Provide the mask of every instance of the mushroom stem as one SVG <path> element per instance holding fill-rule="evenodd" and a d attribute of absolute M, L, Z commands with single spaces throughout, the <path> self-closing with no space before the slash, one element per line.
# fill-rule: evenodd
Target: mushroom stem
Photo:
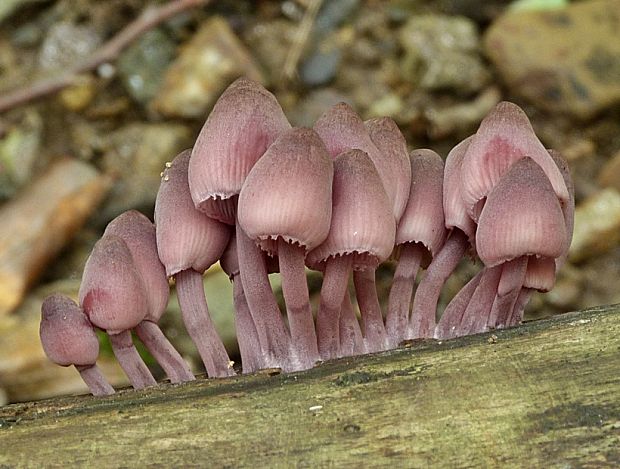
<path fill-rule="evenodd" d="M 146 320 L 138 324 L 134 329 L 139 338 L 163 369 L 172 383 L 177 383 L 195 380 L 195 377 L 191 371 L 187 363 L 162 332 L 158 325 L 150 321 Z"/>
<path fill-rule="evenodd" d="M 475 334 L 485 331 L 488 319 L 498 287 L 502 270 L 502 265 L 483 269 L 480 282 L 466 308 L 461 321 L 460 331 L 459 335 Z"/>
<path fill-rule="evenodd" d="M 115 392 L 114 388 L 110 385 L 96 364 L 84 366 L 78 365 L 74 366 L 80 374 L 83 380 L 87 385 L 91 393 L 95 396 L 105 396 L 114 394 Z"/>
<path fill-rule="evenodd" d="M 340 350 L 338 355 L 342 357 L 365 354 L 363 337 L 359 323 L 352 304 L 349 292 L 345 290 L 345 293 L 341 308 L 339 329 L 340 335 Z"/>
<path fill-rule="evenodd" d="M 522 288 L 527 268 L 527 256 L 521 256 L 503 264 L 501 275 L 497 291 L 488 320 L 487 325 L 490 328 L 505 327 L 507 318 L 509 318 L 519 294 Z"/>
<path fill-rule="evenodd" d="M 282 284 L 282 290 L 284 297 L 288 318 L 292 345 L 297 356 L 300 368 L 305 369 L 313 367 L 319 359 L 319 354 L 313 316 L 310 305 L 308 288 L 305 271 L 305 248 L 286 242 L 282 237 L 278 237 L 278 258 Z"/>
<path fill-rule="evenodd" d="M 455 295 L 445 309 L 435 329 L 435 339 L 448 339 L 457 337 L 462 334 L 460 327 L 464 312 L 479 284 L 484 270 L 481 270 Z"/>
<path fill-rule="evenodd" d="M 352 263 L 351 255 L 339 255 L 334 257 L 329 258 L 326 262 L 320 297 L 320 302 L 317 314 L 317 320 L 316 324 L 318 341 L 318 346 L 321 358 L 325 360 L 339 356 L 340 342 L 340 324 L 341 308 L 345 297 L 347 293 L 348 281 Z"/>
<path fill-rule="evenodd" d="M 386 350 L 388 345 L 387 342 L 387 336 L 383 320 L 383 316 L 377 293 L 375 277 L 375 269 L 368 269 L 361 271 L 354 271 L 353 277 L 356 294 L 362 318 L 364 336 L 366 344 L 370 353 Z"/>
<path fill-rule="evenodd" d="M 442 248 L 437 254 L 427 269 L 425 275 L 420 282 L 414 296 L 412 311 L 409 326 L 408 338 L 428 338 L 433 337 L 436 321 L 436 315 L 437 305 L 442 287 L 465 253 L 468 245 L 468 240 L 466 234 L 458 228 L 454 228 Z"/>
<path fill-rule="evenodd" d="M 260 249 L 245 233 L 237 221 L 236 226 L 236 233 L 239 269 L 247 303 L 257 331 L 261 349 L 266 353 L 264 367 L 278 367 L 287 370 L 290 365 L 290 339 L 269 282 L 264 256 Z"/>
<path fill-rule="evenodd" d="M 210 316 L 204 290 L 202 274 L 190 268 L 175 274 L 177 295 L 182 314 L 183 321 L 186 327 L 187 331 L 198 350 L 209 377 L 224 377 L 234 375 L 230 360 L 223 344 L 215 328 Z"/>
<path fill-rule="evenodd" d="M 263 358 L 257 331 L 255 325 L 251 316 L 249 307 L 245 295 L 242 282 L 238 274 L 233 277 L 233 299 L 235 311 L 235 322 L 236 332 L 241 358 L 243 373 L 251 373 L 260 370 Z"/>
<path fill-rule="evenodd" d="M 148 368 L 139 355 L 133 343 L 130 330 L 126 330 L 115 334 L 109 334 L 110 342 L 114 353 L 121 367 L 124 371 L 133 387 L 136 389 L 141 389 L 150 386 L 154 386 L 157 384 L 153 376 Z"/>
<path fill-rule="evenodd" d="M 409 315 L 412 298 L 413 288 L 424 250 L 418 243 L 407 243 L 402 246 L 398 263 L 394 275 L 388 301 L 388 309 L 386 319 L 386 329 L 390 346 L 395 348 L 405 337 L 409 320 Z"/>
<path fill-rule="evenodd" d="M 507 318 L 505 323 L 506 327 L 516 326 L 522 322 L 524 314 L 525 309 L 529 301 L 535 290 L 536 289 L 530 288 L 522 288 L 518 295 L 513 308 L 511 315 Z"/>

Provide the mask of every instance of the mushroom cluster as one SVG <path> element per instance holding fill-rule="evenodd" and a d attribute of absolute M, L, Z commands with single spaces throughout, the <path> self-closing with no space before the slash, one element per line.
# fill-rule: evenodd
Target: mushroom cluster
<path fill-rule="evenodd" d="M 156 325 L 168 301 L 168 279 L 174 278 L 183 320 L 210 377 L 224 377 L 236 373 L 210 317 L 202 281 L 203 272 L 218 260 L 232 282 L 236 330 L 244 373 L 275 367 L 288 371 L 308 369 L 323 360 L 390 349 L 411 338 L 450 338 L 518 324 L 532 291 L 549 291 L 568 250 L 573 229 L 574 191 L 566 162 L 557 152 L 545 149 L 535 134 L 525 113 L 513 103 L 501 102 L 485 118 L 476 133 L 454 147 L 445 160 L 428 148 L 409 152 L 404 138 L 395 123 L 387 117 L 363 121 L 348 104 L 338 103 L 317 120 L 312 128 L 292 128 L 274 96 L 260 85 L 241 77 L 220 96 L 192 148 L 179 154 L 164 170 L 155 208 L 154 224 L 139 212 L 129 211 L 113 220 L 95 246 L 85 266 L 78 305 L 62 295 L 48 296 L 42 307 L 41 340 L 48 357 L 62 366 L 75 365 L 95 396 L 114 392 L 95 365 L 98 348 L 94 327 L 108 333 L 115 355 L 135 388 L 155 385 L 155 380 L 133 346 L 132 329 L 174 383 L 195 379 L 187 364 Z M 483 262 L 480 270 L 451 301 L 437 323 L 437 304 L 442 287 L 459 262 L 468 255 Z M 397 262 L 385 315 L 378 299 L 374 273 L 378 266 L 390 259 Z M 311 307 L 305 269 L 322 271 L 323 279 L 316 315 Z M 275 271 L 281 275 L 286 314 L 282 315 L 267 276 Z M 360 316 L 356 312 L 349 290 L 351 276 Z"/>

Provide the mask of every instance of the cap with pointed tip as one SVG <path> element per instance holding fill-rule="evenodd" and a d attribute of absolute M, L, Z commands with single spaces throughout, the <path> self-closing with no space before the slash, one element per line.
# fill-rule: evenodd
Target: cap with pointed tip
<path fill-rule="evenodd" d="M 533 159 L 526 157 L 514 163 L 489 194 L 480 216 L 476 236 L 476 244 L 478 255 L 488 268 L 523 255 L 532 255 L 556 258 L 560 256 L 567 247 L 567 235 L 564 219 L 558 199 L 544 171 Z"/>
<path fill-rule="evenodd" d="M 239 78 L 229 86 L 219 98 L 204 125 L 193 148 L 189 169 L 189 185 L 194 205 L 210 217 L 229 224 L 235 224 L 236 199 L 247 175 L 255 163 L 278 136 L 291 127 L 275 97 L 261 85 L 246 78 Z"/>
<path fill-rule="evenodd" d="M 134 209 L 121 214 L 107 225 L 104 235 L 110 234 L 119 236 L 127 245 L 131 253 L 136 266 L 141 275 L 145 285 L 149 309 L 146 319 L 157 323 L 164 312 L 169 298 L 169 287 L 164 266 L 158 257 L 155 226 L 146 216 Z"/>
<path fill-rule="evenodd" d="M 568 163 L 561 153 L 557 150 L 549 149 L 548 152 L 558 167 L 564 179 L 569 195 L 569 199 L 567 203 L 562 204 L 562 209 L 564 217 L 568 239 L 567 244 L 566 252 L 556 260 L 556 272 L 565 262 L 568 256 L 568 250 L 572 242 L 574 227 L 575 197 L 575 188 L 572 179 Z"/>
<path fill-rule="evenodd" d="M 365 121 L 364 124 L 373 142 L 383 155 L 382 162 L 385 164 L 386 172 L 389 172 L 389 180 L 390 190 L 394 191 L 393 209 L 395 217 L 398 223 L 403 215 L 408 200 L 411 185 L 412 169 L 405 139 L 394 120 L 388 117 L 381 117 Z"/>
<path fill-rule="evenodd" d="M 376 169 L 374 165 L 366 153 L 360 150 L 350 150 L 338 156 L 334 161 L 334 167 L 332 220 L 328 236 L 322 244 L 308 254 L 307 263 L 312 269 L 322 270 L 321 266 L 328 258 L 350 254 L 354 256 L 353 265 L 354 270 L 363 270 L 375 268 L 389 257 L 394 245 L 396 227 L 390 204 Z"/>
<path fill-rule="evenodd" d="M 466 152 L 471 142 L 472 135 L 455 146 L 449 153 L 445 162 L 443 189 L 443 208 L 445 220 L 445 226 L 449 229 L 458 228 L 466 234 L 471 244 L 474 245 L 475 229 L 475 224 L 467 212 L 461 193 L 461 165 Z"/>
<path fill-rule="evenodd" d="M 190 159 L 190 151 L 186 150 L 177 156 L 165 171 L 157 196 L 155 206 L 155 218 L 157 245 L 159 256 L 165 267 L 167 276 L 172 276 L 182 271 L 190 268 L 202 273 L 219 258 L 225 248 L 230 236 L 230 231 L 229 227 L 204 215 L 195 208 L 190 195 L 187 174 L 188 166 Z"/>
<path fill-rule="evenodd" d="M 44 350 L 47 356 L 55 363 L 62 366 L 86 366 L 95 364 L 99 353 L 99 342 L 93 326 L 81 308 L 72 299 L 60 294 L 53 294 L 44 299 L 41 309 L 40 339 Z"/>
<path fill-rule="evenodd" d="M 432 150 L 421 149 L 412 151 L 410 157 L 410 164 L 412 177 L 408 203 L 396 231 L 396 245 L 412 242 L 420 243 L 428 250 L 429 258 L 434 256 L 439 250 L 443 244 L 446 231 L 443 213 L 443 179 L 444 165 L 440 156 Z M 426 265 L 431 259 L 426 259 Z"/>
<path fill-rule="evenodd" d="M 303 247 L 307 250 L 311 250 L 325 240 L 329 231 L 332 207 L 332 193 L 333 163 L 320 137 L 312 129 L 296 128 L 281 135 L 269 148 L 249 173 L 240 194 L 238 214 L 239 223 L 250 238 L 257 240 L 262 249 L 271 253 L 276 253 L 277 238 L 281 237 L 286 241 Z"/>
<path fill-rule="evenodd" d="M 97 242 L 86 262 L 80 287 L 79 296 L 80 304 L 93 325 L 113 334 L 134 328 L 144 319 L 148 310 L 147 296 L 142 278 L 134 263 L 131 253 L 125 242 L 119 237 L 115 235 L 106 235 Z"/>
<path fill-rule="evenodd" d="M 485 198 L 515 161 L 525 156 L 532 158 L 543 170 L 550 182 L 556 195 L 564 203 L 568 201 L 569 195 L 564 179 L 555 163 L 535 134 L 527 116 L 521 108 L 511 102 L 501 102 L 483 119 L 467 150 L 462 166 L 462 197 L 470 216 L 477 220 Z"/>
<path fill-rule="evenodd" d="M 394 172 L 394 168 L 400 165 L 394 165 L 391 160 L 394 155 L 381 152 L 371 138 L 368 130 L 356 112 L 347 103 L 338 103 L 321 116 L 315 123 L 313 128 L 323 140 L 330 154 L 334 157 L 350 149 L 359 149 L 365 152 L 374 164 L 389 200 L 395 220 L 399 219 L 402 214 L 402 207 L 401 194 L 397 194 L 397 188 L 402 188 L 401 180 L 397 182 L 400 176 Z M 378 141 L 379 127 L 372 124 L 369 126 L 374 128 Z"/>

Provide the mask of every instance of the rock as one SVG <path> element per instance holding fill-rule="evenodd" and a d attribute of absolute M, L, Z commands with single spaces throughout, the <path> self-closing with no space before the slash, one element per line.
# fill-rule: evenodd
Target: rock
<path fill-rule="evenodd" d="M 137 209 L 148 213 L 152 212 L 160 181 L 160 174 L 166 162 L 171 161 L 179 152 L 192 146 L 191 133 L 186 126 L 179 124 L 152 124 L 134 123 L 125 126 L 110 136 L 110 145 L 104 157 L 104 170 L 116 180 L 109 195 L 95 220 L 97 224 L 103 225 L 119 214 L 130 209 Z"/>
<path fill-rule="evenodd" d="M 220 17 L 213 17 L 205 22 L 189 42 L 183 48 L 179 56 L 167 70 L 162 87 L 152 104 L 154 110 L 164 115 L 173 117 L 194 118 L 204 117 L 226 86 L 239 76 L 243 76 L 259 82 L 264 83 L 263 75 L 252 57 L 224 19 Z"/>
<path fill-rule="evenodd" d="M 41 117 L 36 111 L 30 109 L 25 111 L 21 122 L 14 126 L 7 128 L 0 140 L 0 199 L 11 198 L 17 190 L 30 180 L 37 165 L 41 163 L 41 155 L 40 148 L 43 130 L 43 121 Z"/>
<path fill-rule="evenodd" d="M 279 18 L 274 20 L 266 22 L 260 22 L 247 29 L 244 33 L 244 39 L 253 55 L 266 71 L 268 82 L 276 82 L 281 76 L 286 59 L 295 37 L 296 30 L 295 23 Z"/>
<path fill-rule="evenodd" d="M 573 239 L 569 252 L 569 260 L 573 262 L 581 261 L 607 252 L 620 243 L 620 192 L 612 188 L 608 188 L 599 191 L 578 205 L 575 212 L 575 222 Z"/>
<path fill-rule="evenodd" d="M 328 83 L 335 77 L 342 58 L 342 50 L 336 42 L 331 42 L 322 45 L 312 54 L 305 59 L 301 64 L 299 72 L 301 80 L 303 84 L 310 87 L 323 85 Z"/>
<path fill-rule="evenodd" d="M 118 61 L 118 72 L 126 89 L 133 99 L 144 105 L 156 96 L 158 90 L 162 83 L 165 72 L 175 55 L 175 44 L 161 27 L 146 33 L 134 44 L 121 54 Z"/>
<path fill-rule="evenodd" d="M 507 13 L 496 20 L 488 30 L 484 39 L 485 51 L 497 68 L 505 82 L 517 93 L 528 99 L 539 108 L 554 112 L 566 113 L 576 118 L 587 119 L 620 101 L 620 28 L 618 24 L 620 8 L 620 0 L 592 0 L 572 3 L 569 7 L 560 10 Z"/>
<path fill-rule="evenodd" d="M 70 111 L 77 112 L 84 110 L 91 103 L 97 92 L 97 87 L 95 79 L 92 76 L 84 75 L 79 77 L 78 83 L 63 90 L 59 93 L 60 100 L 64 107 Z"/>
<path fill-rule="evenodd" d="M 76 299 L 79 286 L 79 280 L 58 282 L 44 286 L 27 296 L 14 315 L 0 317 L 0 342 L 2 346 L 0 357 L 0 387 L 4 388 L 9 402 L 40 399 L 58 395 L 80 393 L 88 393 L 88 389 L 74 367 L 61 367 L 51 362 L 44 353 L 40 344 L 39 333 L 40 311 L 43 298 L 53 292 L 60 292 Z M 98 365 L 113 386 L 124 386 L 129 383 L 111 353 L 101 350 Z"/>
<path fill-rule="evenodd" d="M 108 188 L 108 179 L 102 176 L 88 164 L 70 159 L 63 159 L 52 164 L 46 172 L 27 186 L 18 196 L 0 208 L 0 280 L 0 316 L 12 311 L 21 301 L 28 288 L 44 269 L 48 262 L 55 257 L 98 206 Z"/>
<path fill-rule="evenodd" d="M 402 64 L 403 79 L 426 90 L 449 89 L 464 94 L 468 94 L 482 89 L 489 79 L 489 75 L 483 64 L 480 54 L 479 36 L 475 23 L 465 17 L 452 17 L 440 15 L 418 15 L 411 18 L 399 31 L 400 42 L 405 51 L 405 57 Z"/>
<path fill-rule="evenodd" d="M 3 0 L 0 4 L 0 23 L 6 18 L 16 11 L 21 7 L 33 3 L 42 2 L 46 0 Z"/>
<path fill-rule="evenodd" d="M 76 25 L 70 22 L 65 22 L 54 23 L 49 29 L 40 49 L 38 61 L 41 68 L 46 71 L 59 71 L 73 66 L 90 55 L 101 43 L 101 38 L 92 26 L 80 25 Z"/>

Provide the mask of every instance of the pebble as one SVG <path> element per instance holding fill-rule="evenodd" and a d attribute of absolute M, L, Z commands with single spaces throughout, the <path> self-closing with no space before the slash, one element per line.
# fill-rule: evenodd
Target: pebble
<path fill-rule="evenodd" d="M 240 75 L 265 84 L 265 80 L 256 62 L 224 19 L 216 16 L 204 22 L 198 31 L 182 49 L 180 54 L 167 70 L 161 87 L 157 95 L 151 103 L 153 109 L 163 115 L 170 117 L 195 118 L 204 118 L 209 110 L 226 86 Z"/>
<path fill-rule="evenodd" d="M 99 225 L 104 225 L 117 215 L 129 209 L 137 209 L 147 213 L 152 212 L 160 181 L 160 174 L 166 162 L 171 160 L 179 153 L 192 145 L 191 133 L 185 125 L 171 123 L 147 124 L 140 122 L 126 125 L 109 136 L 109 146 L 104 157 L 104 168 L 106 173 L 115 178 L 115 182 L 103 206 L 94 220 Z"/>
<path fill-rule="evenodd" d="M 59 71 L 73 66 L 90 55 L 101 43 L 101 38 L 97 33 L 94 28 L 84 25 L 76 25 L 70 22 L 64 21 L 52 25 L 49 29 L 40 49 L 38 59 L 39 65 L 43 70 L 50 71 Z"/>
<path fill-rule="evenodd" d="M 162 84 L 165 71 L 175 56 L 175 44 L 162 28 L 158 28 L 146 33 L 134 44 L 121 54 L 118 61 L 118 71 L 125 89 L 134 100 L 144 105 L 156 96 L 159 88 Z"/>
<path fill-rule="evenodd" d="M 0 226 L 0 317 L 12 311 L 21 301 L 27 292 L 28 287 L 35 281 L 51 260 L 66 246 L 68 242 L 95 210 L 106 193 L 108 186 L 108 180 L 97 172 L 91 165 L 75 160 L 66 158 L 55 162 L 38 178 L 31 183 L 15 198 L 0 207 L 0 219 L 4 220 Z"/>
<path fill-rule="evenodd" d="M 483 88 L 489 80 L 489 74 L 483 63 L 480 51 L 480 39 L 475 23 L 467 18 L 438 15 L 415 15 L 399 31 L 400 42 L 405 51 L 405 55 L 402 65 L 403 79 L 426 90 L 448 89 L 463 94 L 469 94 Z"/>
<path fill-rule="evenodd" d="M 569 261 L 578 262 L 607 252 L 617 246 L 620 241 L 620 192 L 613 188 L 605 188 L 590 196 L 576 207 L 574 233 L 572 242 L 569 252 Z"/>
<path fill-rule="evenodd" d="M 610 13 L 620 11 L 620 0 L 591 0 L 573 3 L 564 9 L 545 11 L 509 12 L 498 18 L 487 31 L 484 40 L 485 50 L 506 83 L 517 93 L 531 101 L 535 106 L 548 111 L 565 113 L 579 119 L 587 119 L 599 112 L 620 102 L 620 28 L 618 24 L 618 16 Z"/>

